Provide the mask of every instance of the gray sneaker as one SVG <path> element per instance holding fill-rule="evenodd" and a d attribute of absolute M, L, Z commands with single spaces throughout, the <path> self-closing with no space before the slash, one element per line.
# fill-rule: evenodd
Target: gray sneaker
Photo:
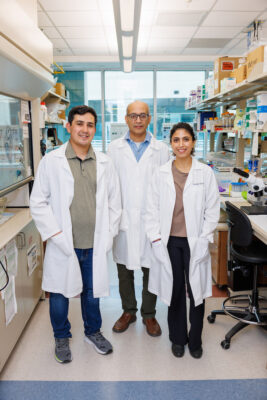
<path fill-rule="evenodd" d="M 85 341 L 88 343 L 93 345 L 96 351 L 100 354 L 105 355 L 111 353 L 112 353 L 113 349 L 111 343 L 103 336 L 101 332 L 98 332 L 91 335 L 85 336 Z"/>
<path fill-rule="evenodd" d="M 69 345 L 69 338 L 55 338 L 55 359 L 60 363 L 68 363 L 72 361 L 72 357 Z"/>

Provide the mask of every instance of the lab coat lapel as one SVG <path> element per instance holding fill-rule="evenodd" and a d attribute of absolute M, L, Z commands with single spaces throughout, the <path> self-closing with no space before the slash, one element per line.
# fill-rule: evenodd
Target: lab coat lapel
<path fill-rule="evenodd" d="M 122 138 L 121 142 L 119 146 L 119 149 L 121 149 L 122 154 L 128 159 L 136 163 L 137 163 L 136 159 L 132 150 L 129 144 L 125 138 L 126 137 Z"/>
<path fill-rule="evenodd" d="M 54 150 L 54 155 L 59 158 L 61 159 L 62 164 L 62 171 L 60 171 L 58 172 L 64 174 L 64 179 L 66 183 L 66 187 L 73 187 L 74 183 L 74 179 L 68 162 L 66 155 L 65 156 L 66 149 L 68 142 L 67 142 L 58 148 L 59 149 Z M 57 173 L 57 171 L 54 172 Z"/>
<path fill-rule="evenodd" d="M 192 184 L 200 184 L 204 182 L 203 171 L 201 167 L 197 161 L 193 158 L 192 159 L 192 165 L 187 178 L 184 189 L 184 194 L 189 189 Z"/>
<path fill-rule="evenodd" d="M 162 172 L 165 176 L 165 181 L 170 191 L 170 194 L 173 196 L 177 195 L 176 194 L 175 188 L 172 171 L 172 167 L 173 159 L 170 159 L 166 164 L 161 167 L 161 174 Z"/>
<path fill-rule="evenodd" d="M 96 152 L 95 155 L 96 153 L 97 169 L 96 167 L 97 173 L 97 186 L 101 180 L 103 175 L 105 171 L 105 164 L 107 163 L 107 159 L 104 157 L 102 157 L 102 153 L 100 152 Z"/>

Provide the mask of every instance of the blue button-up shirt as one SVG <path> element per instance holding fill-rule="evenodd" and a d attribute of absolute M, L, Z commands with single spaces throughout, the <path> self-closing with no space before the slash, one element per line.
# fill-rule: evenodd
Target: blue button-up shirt
<path fill-rule="evenodd" d="M 141 158 L 145 151 L 149 145 L 151 141 L 152 136 L 151 135 L 147 130 L 146 135 L 146 136 L 144 141 L 139 143 L 141 144 L 138 147 L 136 144 L 130 137 L 130 132 L 128 131 L 125 137 L 125 138 L 127 141 L 132 150 L 137 161 L 138 162 Z"/>

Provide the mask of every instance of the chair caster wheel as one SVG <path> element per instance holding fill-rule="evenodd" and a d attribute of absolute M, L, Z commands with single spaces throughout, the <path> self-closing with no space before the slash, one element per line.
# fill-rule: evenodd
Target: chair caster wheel
<path fill-rule="evenodd" d="M 208 322 L 210 323 L 214 323 L 216 318 L 216 316 L 211 314 L 207 317 Z"/>
<path fill-rule="evenodd" d="M 222 348 L 225 349 L 229 349 L 230 347 L 230 342 L 226 340 L 223 340 L 221 343 Z"/>

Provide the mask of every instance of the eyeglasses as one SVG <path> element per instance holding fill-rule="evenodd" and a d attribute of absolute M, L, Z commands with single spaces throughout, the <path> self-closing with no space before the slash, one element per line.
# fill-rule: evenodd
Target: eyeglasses
<path fill-rule="evenodd" d="M 127 114 L 127 118 L 128 116 L 131 120 L 136 121 L 138 118 L 139 117 L 141 121 L 147 119 L 149 116 L 149 114 L 143 113 L 139 114 L 131 113 L 132 114 Z"/>

